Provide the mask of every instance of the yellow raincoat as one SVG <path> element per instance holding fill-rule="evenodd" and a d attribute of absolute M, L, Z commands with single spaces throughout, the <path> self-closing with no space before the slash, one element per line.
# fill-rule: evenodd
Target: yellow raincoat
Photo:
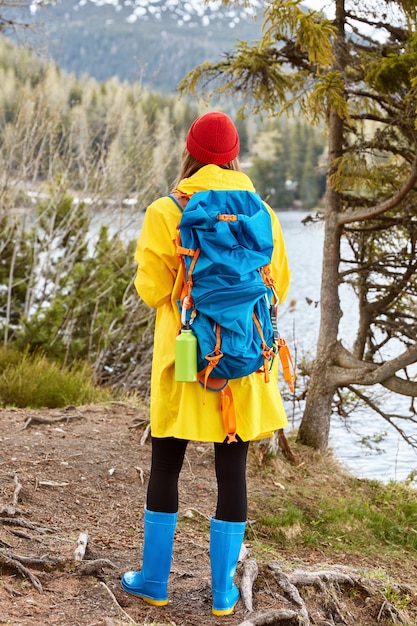
<path fill-rule="evenodd" d="M 182 268 L 176 253 L 176 229 L 181 217 L 181 211 L 170 197 L 162 197 L 151 204 L 147 209 L 137 246 L 135 257 L 138 267 L 135 285 L 140 296 L 149 306 L 157 309 L 154 342 L 151 384 L 151 432 L 153 437 L 172 437 L 196 441 L 221 442 L 225 440 L 226 434 L 220 409 L 220 394 L 214 391 L 205 391 L 200 383 L 179 383 L 175 381 L 174 366 L 175 338 L 181 326 L 177 302 L 183 281 Z M 242 378 L 229 381 L 234 400 L 238 436 L 245 441 L 271 436 L 272 432 L 287 425 L 287 421 L 278 386 L 278 359 L 275 359 L 270 381 L 265 383 L 263 373 L 255 373 Z M 253 184 L 247 175 L 242 172 L 227 170 L 215 165 L 205 165 L 196 174 L 180 182 L 178 189 L 187 194 L 209 189 L 222 190 L 237 189 L 254 191 Z M 290 275 L 281 227 L 275 214 L 270 210 L 273 225 L 274 247 L 271 269 L 280 303 L 286 298 L 289 286 Z"/>

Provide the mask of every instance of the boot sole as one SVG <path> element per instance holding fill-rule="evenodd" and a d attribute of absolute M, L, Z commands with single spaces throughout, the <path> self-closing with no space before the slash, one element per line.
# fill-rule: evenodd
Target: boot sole
<path fill-rule="evenodd" d="M 216 609 L 212 608 L 212 614 L 216 616 L 223 616 L 232 614 L 237 604 L 237 601 L 231 608 L 225 609 Z"/>
<path fill-rule="evenodd" d="M 133 596 L 141 599 L 147 603 L 153 606 L 165 606 L 169 603 L 168 599 L 161 599 L 163 600 L 153 599 L 145 596 L 128 589 L 121 585 L 122 589 L 126 592 Z"/>

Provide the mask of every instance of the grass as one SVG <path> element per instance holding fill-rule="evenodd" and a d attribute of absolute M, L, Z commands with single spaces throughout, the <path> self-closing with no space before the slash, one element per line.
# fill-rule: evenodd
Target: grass
<path fill-rule="evenodd" d="M 273 475 L 278 476 L 283 488 L 257 496 L 251 495 L 249 516 L 256 520 L 252 526 L 252 540 L 269 543 L 272 550 L 314 550 L 361 554 L 371 558 L 380 556 L 381 550 L 398 557 L 406 553 L 417 561 L 417 495 L 414 482 L 385 484 L 372 480 L 359 479 L 345 472 L 332 458 L 330 453 L 321 457 L 309 449 L 291 444 L 301 462 L 298 467 L 290 467 L 279 459 L 267 461 L 270 466 L 263 469 L 266 477 Z"/>
<path fill-rule="evenodd" d="M 67 368 L 49 360 L 42 354 L 31 354 L 27 351 L 21 353 L 11 349 L 1 348 L 0 353 L 0 405 L 5 406 L 40 408 L 54 408 L 98 402 L 103 402 L 109 400 L 111 396 L 110 392 L 95 385 L 90 367 L 86 364 L 79 364 L 75 367 Z"/>

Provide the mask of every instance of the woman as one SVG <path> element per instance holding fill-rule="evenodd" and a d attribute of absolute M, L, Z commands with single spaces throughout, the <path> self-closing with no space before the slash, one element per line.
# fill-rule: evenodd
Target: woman
<path fill-rule="evenodd" d="M 160 606 L 168 603 L 167 589 L 178 509 L 178 481 L 188 441 L 214 442 L 215 467 L 218 489 L 216 512 L 210 523 L 210 559 L 212 575 L 213 615 L 231 614 L 239 598 L 239 592 L 233 580 L 245 529 L 247 513 L 246 464 L 249 441 L 266 437 L 288 424 L 277 384 L 277 358 L 274 363 L 271 384 L 265 384 L 264 378 L 257 373 L 229 381 L 235 404 L 237 443 L 225 443 L 226 434 L 216 392 L 206 391 L 200 384 L 175 382 L 174 373 L 174 344 L 181 325 L 178 302 L 183 282 L 183 274 L 176 248 L 176 229 L 181 217 L 181 207 L 172 197 L 163 197 L 152 203 L 147 209 L 135 256 L 138 266 L 135 285 L 140 296 L 147 304 L 157 309 L 151 384 L 151 408 L 152 462 L 144 518 L 144 541 L 142 570 L 125 572 L 121 581 L 122 589 L 154 605 Z M 194 192 L 206 190 L 240 190 L 255 191 L 251 180 L 240 169 L 238 158 L 240 146 L 238 133 L 231 119 L 222 112 L 209 112 L 195 119 L 188 132 L 179 175 L 174 190 L 174 196 L 191 196 Z M 280 303 L 285 299 L 289 286 L 289 272 L 284 242 L 279 222 L 272 210 L 268 207 L 272 220 L 274 244 L 271 269 Z"/>

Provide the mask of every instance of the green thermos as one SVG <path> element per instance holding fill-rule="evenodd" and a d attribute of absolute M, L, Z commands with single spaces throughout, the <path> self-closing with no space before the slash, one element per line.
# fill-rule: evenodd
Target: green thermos
<path fill-rule="evenodd" d="M 195 382 L 197 379 L 197 339 L 191 329 L 183 328 L 180 333 L 176 338 L 175 351 L 175 380 L 179 382 Z"/>

